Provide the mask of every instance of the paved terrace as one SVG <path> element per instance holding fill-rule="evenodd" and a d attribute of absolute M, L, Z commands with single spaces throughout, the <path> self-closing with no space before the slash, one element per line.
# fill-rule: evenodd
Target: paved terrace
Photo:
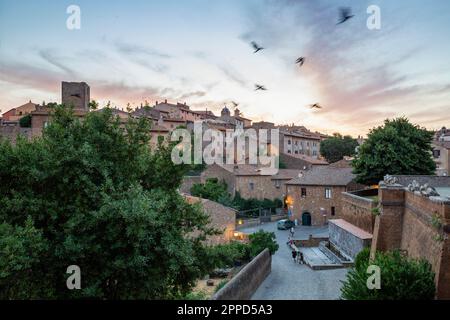
<path fill-rule="evenodd" d="M 288 237 L 289 231 L 285 231 L 277 230 L 276 223 L 269 223 L 260 226 L 243 229 L 242 232 L 248 233 L 252 233 L 262 229 L 266 231 L 275 232 L 280 248 L 273 257 L 272 262 L 272 272 L 261 285 L 252 298 L 256 300 L 332 300 L 339 299 L 340 295 L 341 281 L 345 279 L 347 273 L 347 269 L 338 269 L 314 271 L 305 265 L 300 265 L 294 262 L 291 255 L 291 251 L 286 244 Z M 328 227 L 306 227 L 300 226 L 296 228 L 295 239 L 308 239 L 310 234 L 320 237 L 324 237 L 328 236 Z"/>

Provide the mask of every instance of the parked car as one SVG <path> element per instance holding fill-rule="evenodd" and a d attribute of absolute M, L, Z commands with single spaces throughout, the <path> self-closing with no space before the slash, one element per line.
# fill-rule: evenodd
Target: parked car
<path fill-rule="evenodd" d="M 286 219 L 285 219 L 277 222 L 277 229 L 280 230 L 287 230 L 291 228 L 291 227 L 295 227 L 295 223 L 293 221 Z"/>

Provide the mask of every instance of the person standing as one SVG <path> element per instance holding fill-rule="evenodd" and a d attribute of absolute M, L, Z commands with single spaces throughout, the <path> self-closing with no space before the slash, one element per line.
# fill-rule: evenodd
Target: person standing
<path fill-rule="evenodd" d="M 295 231 L 294 227 L 291 227 L 290 232 L 292 239 L 294 237 Z"/>
<path fill-rule="evenodd" d="M 292 257 L 294 261 L 295 263 L 296 261 L 297 255 L 297 251 L 293 250 L 292 251 Z"/>

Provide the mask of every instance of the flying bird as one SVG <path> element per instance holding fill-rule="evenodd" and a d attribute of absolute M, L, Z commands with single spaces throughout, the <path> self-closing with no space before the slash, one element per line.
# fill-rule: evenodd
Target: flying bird
<path fill-rule="evenodd" d="M 264 49 L 264 48 L 259 46 L 256 42 L 252 41 L 254 42 L 251 42 L 252 45 L 255 50 L 254 53 L 256 53 Z"/>
<path fill-rule="evenodd" d="M 340 19 L 337 25 L 341 24 L 354 17 L 355 16 L 351 14 L 351 8 L 349 7 L 342 7 L 344 8 L 340 8 Z"/>
<path fill-rule="evenodd" d="M 300 57 L 296 60 L 296 64 L 299 64 L 300 67 L 303 66 L 304 62 L 305 62 L 305 58 L 304 57 Z"/>
<path fill-rule="evenodd" d="M 266 91 L 268 89 L 266 88 L 262 85 L 255 84 L 255 91 L 262 90 L 262 91 Z"/>
<path fill-rule="evenodd" d="M 324 108 L 317 103 L 310 105 L 310 109 L 321 109 Z"/>
<path fill-rule="evenodd" d="M 238 103 L 234 101 L 231 102 L 235 108 L 239 106 L 239 103 Z"/>

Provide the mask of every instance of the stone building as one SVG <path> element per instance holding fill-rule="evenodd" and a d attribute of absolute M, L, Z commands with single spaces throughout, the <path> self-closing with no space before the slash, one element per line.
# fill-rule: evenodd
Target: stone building
<path fill-rule="evenodd" d="M 290 156 L 299 158 L 320 160 L 324 162 L 323 164 L 328 164 L 320 158 L 320 142 L 327 136 L 316 132 L 312 132 L 303 126 L 289 125 L 276 126 L 273 122 L 262 122 L 253 123 L 252 127 L 257 131 L 263 129 L 269 130 L 274 129 L 279 129 L 279 154 L 286 154 Z"/>
<path fill-rule="evenodd" d="M 342 193 L 351 190 L 356 190 L 362 187 L 353 181 L 355 176 L 352 172 L 352 168 L 343 168 L 331 166 L 317 166 L 305 172 L 300 176 L 291 180 L 286 183 L 286 190 L 288 206 L 292 220 L 296 219 L 304 225 L 322 225 L 327 224 L 328 220 L 340 217 L 342 210 Z"/>
<path fill-rule="evenodd" d="M 277 199 L 283 200 L 286 196 L 286 183 L 299 175 L 302 170 L 279 169 L 277 174 L 273 175 L 267 174 L 262 171 L 257 166 L 245 165 L 219 165 L 215 164 L 208 167 L 201 175 L 201 180 L 203 183 L 209 178 L 214 177 L 226 183 L 228 187 L 228 192 L 233 196 L 238 192 L 242 198 L 247 199 L 260 199 L 258 200 L 268 199 L 272 200 Z"/>
<path fill-rule="evenodd" d="M 17 122 L 23 117 L 26 115 L 30 114 L 31 112 L 36 110 L 36 108 L 37 104 L 34 103 L 30 100 L 29 102 L 25 104 L 15 108 L 13 108 L 3 114 L 2 117 L 3 122 Z"/>
<path fill-rule="evenodd" d="M 236 210 L 222 205 L 216 202 L 209 200 L 191 196 L 189 195 L 183 195 L 188 203 L 193 204 L 200 203 L 201 206 L 206 214 L 210 217 L 210 221 L 209 226 L 218 230 L 222 232 L 221 234 L 208 237 L 206 241 L 207 244 L 213 245 L 226 243 L 234 239 L 234 235 L 236 224 Z"/>
<path fill-rule="evenodd" d="M 435 141 L 432 143 L 433 151 L 433 158 L 436 164 L 436 175 L 441 176 L 450 176 L 450 141 Z"/>
<path fill-rule="evenodd" d="M 89 111 L 90 95 L 90 87 L 84 82 L 62 82 L 62 98 L 61 103 L 67 106 L 73 107 L 73 112 L 75 117 L 83 118 Z M 37 105 L 35 111 L 31 112 L 32 120 L 32 137 L 41 136 L 43 130 L 49 123 L 51 119 L 52 108 L 48 105 Z"/>

